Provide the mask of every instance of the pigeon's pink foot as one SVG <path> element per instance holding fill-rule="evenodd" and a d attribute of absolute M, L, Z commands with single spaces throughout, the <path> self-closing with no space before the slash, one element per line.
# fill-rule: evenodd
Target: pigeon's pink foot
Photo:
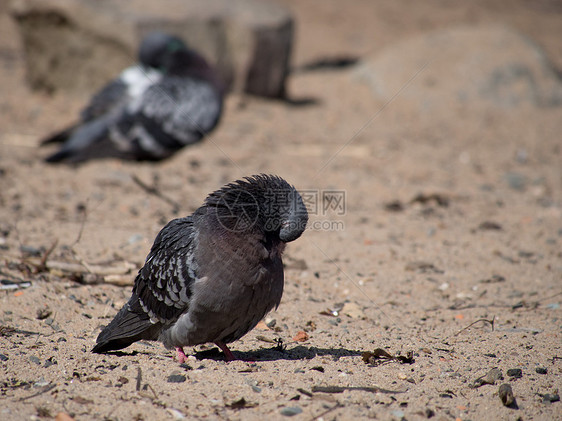
<path fill-rule="evenodd" d="M 222 350 L 225 355 L 227 363 L 228 362 L 229 362 L 237 359 L 230 350 L 226 344 L 220 341 L 215 342 L 215 344 Z"/>
<path fill-rule="evenodd" d="M 187 361 L 187 357 L 182 347 L 176 347 L 177 355 L 177 359 L 180 364 L 181 364 Z"/>

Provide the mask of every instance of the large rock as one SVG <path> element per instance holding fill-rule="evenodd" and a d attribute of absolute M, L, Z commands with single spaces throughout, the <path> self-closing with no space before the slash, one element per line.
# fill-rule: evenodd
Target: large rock
<path fill-rule="evenodd" d="M 292 17 L 288 10 L 272 1 L 260 0 L 158 0 L 18 0 L 12 5 L 12 13 L 18 23 L 26 52 L 28 82 L 33 88 L 50 91 L 61 90 L 91 92 L 136 60 L 137 48 L 142 37 L 149 31 L 158 29 L 178 35 L 190 45 L 201 52 L 217 67 L 227 87 L 266 97 L 280 97 L 285 95 L 285 80 L 288 72 L 294 25 Z"/>
<path fill-rule="evenodd" d="M 503 108 L 511 108 L 523 105 L 542 106 L 562 106 L 562 85 L 561 80 L 541 49 L 523 35 L 503 26 L 486 26 L 482 27 L 460 27 L 436 31 L 389 46 L 383 51 L 360 65 L 356 74 L 370 85 L 374 94 L 383 101 L 388 101 L 398 94 L 400 99 L 411 101 L 421 109 L 431 112 L 453 106 L 489 106 Z"/>

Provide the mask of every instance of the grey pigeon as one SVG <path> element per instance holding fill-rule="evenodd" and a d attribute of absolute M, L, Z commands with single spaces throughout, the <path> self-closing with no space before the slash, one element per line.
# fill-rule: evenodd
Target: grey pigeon
<path fill-rule="evenodd" d="M 200 140 L 218 124 L 222 111 L 223 89 L 214 71 L 200 54 L 190 49 L 177 37 L 158 32 L 151 32 L 143 39 L 139 49 L 139 64 L 125 69 L 120 76 L 101 89 L 82 112 L 80 122 L 43 140 L 41 144 L 64 142 L 60 150 L 46 158 L 46 162 L 77 162 L 95 158 L 114 157 L 135 160 L 160 160 L 168 157 L 183 147 Z"/>
<path fill-rule="evenodd" d="M 172 220 L 158 234 L 144 265 L 136 277 L 131 298 L 99 335 L 93 352 L 100 353 L 124 348 L 139 340 L 160 340 L 168 348 L 176 348 L 179 362 L 186 361 L 183 347 L 213 342 L 223 350 L 227 360 L 235 359 L 227 344 L 237 340 L 253 329 L 268 312 L 279 305 L 283 293 L 284 276 L 281 256 L 287 242 L 297 239 L 306 228 L 308 213 L 299 193 L 281 177 L 270 175 L 257 175 L 233 182 L 210 194 L 202 206 L 190 216 Z"/>

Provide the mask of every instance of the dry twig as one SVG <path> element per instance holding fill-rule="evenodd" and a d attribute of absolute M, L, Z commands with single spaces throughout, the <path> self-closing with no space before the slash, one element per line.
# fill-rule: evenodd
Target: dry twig
<path fill-rule="evenodd" d="M 173 213 L 177 213 L 181 208 L 179 203 L 168 197 L 164 195 L 154 186 L 150 186 L 138 178 L 137 174 L 132 174 L 131 177 L 133 182 L 143 189 L 147 193 L 159 198 L 165 202 L 172 206 Z"/>
<path fill-rule="evenodd" d="M 491 326 L 493 332 L 494 330 L 494 328 L 495 316 L 490 320 L 482 318 L 475 321 L 471 323 L 467 326 L 463 328 L 454 334 L 454 336 L 457 336 L 464 331 L 468 329 L 474 325 L 480 322 L 482 322 L 489 323 Z"/>

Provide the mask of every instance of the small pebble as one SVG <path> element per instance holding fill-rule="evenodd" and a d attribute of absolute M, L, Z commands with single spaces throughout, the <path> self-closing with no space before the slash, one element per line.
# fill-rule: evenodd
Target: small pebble
<path fill-rule="evenodd" d="M 302 409 L 299 407 L 286 407 L 280 410 L 281 415 L 290 417 L 302 413 Z"/>
<path fill-rule="evenodd" d="M 522 376 L 522 370 L 520 369 L 508 369 L 507 371 L 507 375 L 508 377 L 517 378 L 521 378 Z"/>
<path fill-rule="evenodd" d="M 6 361 L 10 358 L 9 357 L 3 354 L 0 354 L 0 361 Z"/>
<path fill-rule="evenodd" d="M 548 373 L 548 372 L 547 368 L 542 367 L 538 367 L 535 369 L 536 373 L 540 374 L 544 374 L 543 375 Z"/>
<path fill-rule="evenodd" d="M 521 191 L 525 190 L 527 183 L 527 179 L 523 174 L 514 172 L 509 172 L 504 175 L 505 179 L 510 188 L 515 189 L 513 190 Z"/>
<path fill-rule="evenodd" d="M 502 380 L 503 376 L 501 372 L 502 371 L 497 368 L 493 368 L 484 376 L 480 377 L 476 379 L 470 387 L 475 388 L 479 387 L 486 384 L 493 385 L 494 385 L 497 380 Z"/>
<path fill-rule="evenodd" d="M 60 412 L 56 415 L 55 420 L 56 421 L 73 421 L 76 420 L 69 415 L 65 413 L 61 412 Z"/>
<path fill-rule="evenodd" d="M 52 357 L 50 357 L 50 358 L 46 360 L 43 366 L 46 368 L 47 368 L 53 365 L 58 364 L 56 360 Z"/>
<path fill-rule="evenodd" d="M 30 355 L 29 360 L 32 362 L 38 365 L 41 365 L 41 362 L 39 358 L 35 356 L 31 356 Z"/>
<path fill-rule="evenodd" d="M 127 241 L 128 245 L 132 245 L 137 243 L 143 240 L 143 235 L 138 233 L 130 236 Z"/>
<path fill-rule="evenodd" d="M 169 376 L 168 375 L 167 382 L 174 383 L 181 383 L 186 381 L 186 376 L 179 374 L 173 374 Z"/>
<path fill-rule="evenodd" d="M 404 412 L 400 410 L 393 410 L 392 412 L 391 410 L 391 415 L 392 415 L 400 420 L 404 418 Z"/>
<path fill-rule="evenodd" d="M 38 381 L 34 383 L 34 386 L 37 387 L 43 387 L 49 385 L 50 383 L 43 378 L 45 377 L 41 377 Z"/>
<path fill-rule="evenodd" d="M 185 419 L 185 415 L 180 411 L 174 408 L 167 408 L 166 410 L 173 418 L 177 420 L 181 419 Z"/>
<path fill-rule="evenodd" d="M 51 316 L 52 312 L 49 308 L 45 308 L 37 310 L 36 318 L 39 320 L 43 320 Z"/>
<path fill-rule="evenodd" d="M 502 384 L 499 388 L 498 394 L 504 406 L 508 407 L 512 406 L 515 401 L 515 400 L 512 389 L 510 384 L 504 383 L 506 384 Z"/>
<path fill-rule="evenodd" d="M 20 251 L 24 254 L 29 256 L 40 257 L 42 253 L 41 249 L 32 246 L 26 245 L 21 245 L 20 247 Z"/>
<path fill-rule="evenodd" d="M 556 402 L 560 401 L 560 397 L 558 394 L 554 393 L 550 394 L 546 394 L 542 395 L 543 401 L 543 403 L 549 403 Z"/>

